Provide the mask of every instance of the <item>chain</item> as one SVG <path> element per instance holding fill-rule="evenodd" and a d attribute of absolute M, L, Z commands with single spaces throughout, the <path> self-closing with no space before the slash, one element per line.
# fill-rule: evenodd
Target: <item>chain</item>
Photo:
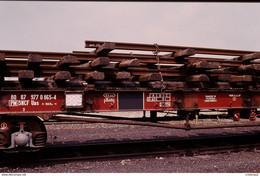
<path fill-rule="evenodd" d="M 160 58 L 158 54 L 159 52 L 159 47 L 157 43 L 153 44 L 155 45 L 155 51 L 153 51 L 153 53 L 156 57 L 157 63 L 157 69 L 160 70 Z M 162 73 L 160 72 L 159 72 L 160 74 Z"/>
<path fill-rule="evenodd" d="M 160 56 L 158 55 L 159 51 L 159 47 L 157 43 L 153 44 L 155 45 L 155 51 L 153 52 L 156 57 L 157 63 L 157 68 L 161 77 L 161 80 L 160 81 L 162 86 L 161 90 L 161 94 L 163 98 L 162 97 L 163 101 L 162 99 L 163 106 L 163 110 L 164 112 L 166 108 L 165 105 L 165 99 L 166 99 L 165 95 L 166 97 L 165 92 L 165 87 L 163 83 L 164 79 L 163 81 L 163 76 L 161 72 L 160 60 Z"/>

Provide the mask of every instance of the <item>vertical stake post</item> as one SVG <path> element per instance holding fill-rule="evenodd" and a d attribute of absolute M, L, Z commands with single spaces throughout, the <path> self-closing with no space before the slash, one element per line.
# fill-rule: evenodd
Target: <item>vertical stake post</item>
<path fill-rule="evenodd" d="M 189 120 L 191 113 L 192 112 L 186 112 L 186 120 L 185 124 L 184 124 L 186 129 L 184 130 L 190 130 L 190 125 Z"/>
<path fill-rule="evenodd" d="M 152 122 L 157 122 L 157 111 L 150 111 L 150 118 Z"/>

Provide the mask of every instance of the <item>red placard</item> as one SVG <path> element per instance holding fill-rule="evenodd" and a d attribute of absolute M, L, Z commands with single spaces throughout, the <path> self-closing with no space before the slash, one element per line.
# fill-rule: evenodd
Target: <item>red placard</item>
<path fill-rule="evenodd" d="M 254 105 L 259 107 L 260 105 L 260 96 L 258 93 L 256 95 L 255 93 L 253 97 L 254 101 Z"/>
<path fill-rule="evenodd" d="M 221 108 L 241 108 L 242 106 L 242 98 L 241 94 L 235 93 L 199 93 L 198 96 L 198 108 L 210 108 L 214 109 Z"/>
<path fill-rule="evenodd" d="M 144 110 L 161 110 L 172 109 L 174 98 L 172 94 L 173 93 L 144 93 Z"/>
<path fill-rule="evenodd" d="M 6 94 L 1 94 L 1 99 L 0 112 L 1 114 L 6 113 L 46 113 L 61 112 L 61 107 L 64 103 L 64 93 L 8 93 Z"/>
<path fill-rule="evenodd" d="M 87 94 L 86 98 L 92 98 L 94 102 L 93 106 L 93 110 L 96 111 L 117 111 L 118 109 L 118 93 L 110 92 L 105 92 L 103 93 L 99 93 Z"/>

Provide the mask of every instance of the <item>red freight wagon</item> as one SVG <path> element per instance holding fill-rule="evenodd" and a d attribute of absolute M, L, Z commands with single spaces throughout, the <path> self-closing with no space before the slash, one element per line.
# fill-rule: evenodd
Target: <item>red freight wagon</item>
<path fill-rule="evenodd" d="M 247 51 L 191 47 L 150 44 L 124 43 L 99 41 L 85 41 L 86 48 L 95 48 L 91 52 L 81 51 L 74 51 L 70 53 L 27 51 L 14 51 L 4 50 L 0 51 L 0 116 L 0 149 L 37 148 L 43 147 L 46 143 L 47 138 L 46 131 L 43 121 L 47 121 L 53 118 L 60 120 L 79 120 L 69 115 L 73 113 L 81 113 L 81 115 L 91 112 L 145 111 L 150 111 L 151 122 L 130 121 L 132 122 L 113 120 L 100 120 L 81 118 L 81 120 L 98 122 L 121 123 L 183 129 L 217 128 L 222 127 L 253 126 L 259 126 L 257 109 L 260 105 L 259 82 L 260 74 L 260 54 L 256 51 Z M 248 118 L 248 123 L 236 122 L 228 124 L 202 126 L 188 123 L 193 119 L 199 119 L 201 110 L 212 110 L 225 109 L 232 118 L 237 122 L 240 118 Z M 157 117 L 157 113 L 165 111 L 177 111 L 178 115 L 186 122 L 182 125 L 172 125 L 155 122 Z M 229 56 L 227 59 L 223 58 L 210 57 L 209 55 Z M 63 114 L 68 116 L 61 118 L 57 118 L 56 114 Z M 118 50 L 125 50 L 125 52 L 115 52 Z M 136 49 L 144 53 L 136 53 Z M 195 54 L 207 55 L 203 57 Z"/>

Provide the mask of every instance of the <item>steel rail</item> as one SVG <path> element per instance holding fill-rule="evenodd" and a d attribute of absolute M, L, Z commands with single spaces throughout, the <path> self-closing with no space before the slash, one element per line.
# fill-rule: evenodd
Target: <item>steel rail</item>
<path fill-rule="evenodd" d="M 2 76 L 17 76 L 19 71 L 20 70 L 24 70 L 29 69 L 26 64 L 8 64 L 6 67 L 2 68 L 1 73 Z M 49 76 L 54 75 L 59 71 L 64 70 L 59 67 L 55 66 L 44 65 L 40 65 L 37 69 L 34 69 L 34 73 L 37 75 L 44 76 Z M 145 67 L 135 67 L 127 69 L 135 76 L 139 76 L 142 75 L 146 73 L 156 73 L 159 71 L 156 69 L 149 69 Z M 69 66 L 66 70 L 71 72 L 72 75 L 84 75 L 94 71 L 90 68 L 81 67 L 73 66 Z M 163 76 L 169 76 L 167 77 L 176 76 L 185 76 L 186 72 L 185 71 L 175 70 L 169 70 L 165 68 L 163 69 L 162 67 L 161 71 L 163 72 Z M 110 72 L 111 73 L 116 73 L 121 71 L 117 68 L 112 70 L 114 71 Z"/>
<path fill-rule="evenodd" d="M 9 60 L 5 62 L 24 62 L 20 59 L 27 59 L 29 54 L 41 54 L 43 59 L 48 59 L 48 61 L 43 61 L 51 64 L 52 60 L 60 60 L 63 56 L 70 55 L 76 56 L 79 61 L 83 61 L 86 62 L 95 60 L 98 56 L 99 55 L 93 53 L 79 52 L 55 52 L 33 51 L 24 51 L 4 50 L 0 50 L 0 53 L 4 53 L 6 58 L 13 58 L 13 60 L 9 59 Z M 193 56 L 183 58 L 186 60 L 177 60 L 173 57 L 165 56 L 163 55 L 159 55 L 160 59 L 160 63 L 167 64 L 183 64 L 188 60 L 206 60 L 212 62 L 219 62 L 221 65 L 226 66 L 231 65 L 235 66 L 239 66 L 242 62 L 238 60 L 226 59 L 221 58 L 199 57 L 193 57 Z M 156 56 L 151 54 L 152 55 L 136 54 L 130 54 L 114 53 L 110 53 L 106 56 L 109 57 L 111 61 L 115 62 L 119 62 L 123 60 L 124 59 L 131 59 L 136 58 L 140 60 L 140 62 L 145 63 L 151 63 L 155 64 L 157 63 Z M 251 61 L 255 63 L 260 63 L 259 61 Z"/>
<path fill-rule="evenodd" d="M 151 51 L 155 51 L 156 49 L 156 47 L 159 52 L 176 52 L 180 50 L 188 49 L 195 49 L 196 54 L 208 54 L 221 55 L 238 56 L 242 56 L 242 55 L 254 53 L 260 51 L 252 51 L 240 50 L 224 49 L 208 48 L 200 47 L 180 46 L 163 45 L 149 44 L 134 43 L 116 42 L 110 42 L 115 44 L 115 49 L 128 50 L 138 50 Z M 108 42 L 109 41 L 102 41 L 86 40 L 85 43 L 85 48 L 97 48 L 103 44 L 104 43 Z"/>
<path fill-rule="evenodd" d="M 180 129 L 184 129 L 188 130 L 193 129 L 205 129 L 220 128 L 224 128 L 243 127 L 247 127 L 260 126 L 260 122 L 259 121 L 241 122 L 233 122 L 232 124 L 222 123 L 214 125 L 198 125 L 190 124 L 189 127 L 185 126 L 185 124 L 181 125 L 174 125 L 163 123 L 145 122 L 126 120 L 114 120 L 102 119 L 86 118 L 78 116 L 73 115 L 63 116 L 58 116 L 58 115 L 53 117 L 54 119 L 64 121 L 81 121 L 93 123 L 106 123 L 115 124 L 134 125 L 147 126 L 160 127 L 167 128 Z"/>
<path fill-rule="evenodd" d="M 184 60 L 180 60 L 176 61 L 173 57 L 161 57 L 160 59 L 160 63 L 165 64 L 185 64 L 187 61 L 192 60 L 205 60 L 211 62 L 218 62 L 220 65 L 225 66 L 239 66 L 243 63 L 241 61 L 237 61 L 228 59 L 215 58 L 203 57 L 185 57 Z M 140 56 L 136 57 L 132 57 L 128 58 L 130 56 L 128 55 L 118 55 L 118 56 L 109 54 L 108 56 L 112 62 L 120 62 L 124 59 L 127 58 L 129 59 L 137 58 L 139 59 L 141 63 L 147 64 L 151 63 L 155 64 L 157 63 L 156 58 L 152 56 L 151 58 L 147 59 L 144 57 Z M 14 64 L 18 64 L 27 63 L 27 59 L 28 55 L 23 55 L 22 57 L 18 58 L 15 57 L 13 58 L 6 55 L 6 58 L 9 58 L 4 61 L 7 63 Z M 45 60 L 41 61 L 44 62 L 41 64 L 52 65 L 53 65 L 57 63 L 61 58 L 56 58 L 52 60 Z M 90 56 L 92 57 L 84 58 L 78 58 L 79 61 L 84 61 L 86 62 L 95 60 L 98 56 Z M 252 63 L 260 64 L 260 62 L 258 61 L 252 61 Z"/>
<path fill-rule="evenodd" d="M 29 54 L 41 54 L 43 58 L 50 59 L 59 59 L 64 56 L 67 55 L 72 55 L 76 56 L 80 58 L 89 57 L 96 57 L 97 55 L 96 53 L 90 52 L 81 51 L 63 52 L 56 52 L 36 51 L 31 51 L 13 50 L 0 50 L 0 53 L 5 53 L 6 57 L 15 58 L 27 58 Z M 107 54 L 110 55 L 112 57 L 117 57 L 142 58 L 146 58 L 146 59 L 150 58 L 155 58 L 155 55 L 151 53 L 152 54 L 139 54 L 130 52 L 128 53 L 111 53 Z M 158 54 L 161 58 L 162 59 L 174 59 L 174 56 L 162 55 Z M 242 54 L 236 55 L 233 56 L 241 56 L 244 54 L 248 54 L 256 52 L 260 52 L 258 51 L 241 51 Z M 211 51 L 209 55 L 220 55 L 214 52 L 216 50 L 224 50 L 222 49 L 212 49 L 212 52 Z M 240 50 L 232 50 L 230 51 L 235 51 L 239 54 Z M 224 53 L 222 55 L 230 56 L 230 54 Z M 179 48 L 186 49 L 188 48 L 182 47 Z M 196 54 L 200 54 L 202 53 L 197 53 L 196 51 Z M 208 48 L 208 50 L 211 50 L 211 49 Z M 195 48 L 197 47 L 192 47 Z"/>
<path fill-rule="evenodd" d="M 196 57 L 187 57 L 182 60 L 177 61 L 173 58 L 169 59 L 163 58 L 160 59 L 160 63 L 163 64 L 186 64 L 190 59 L 190 61 L 195 60 L 204 60 L 210 62 L 217 62 L 222 66 L 232 66 L 237 67 L 241 65 L 242 64 L 240 61 L 236 61 L 221 59 L 212 58 Z M 24 60 L 28 57 L 26 56 L 25 56 L 21 58 L 16 58 L 14 59 L 6 57 L 7 58 L 5 61 L 6 64 L 27 64 L 28 60 Z M 155 58 L 153 59 L 138 58 L 141 64 L 156 64 L 157 62 Z M 116 62 L 120 63 L 122 60 L 128 58 L 123 56 L 122 57 L 118 57 L 110 56 L 109 54 L 110 61 L 112 62 Z M 53 59 L 55 60 L 43 60 L 41 64 L 42 65 L 54 65 L 58 62 L 57 59 Z M 80 58 L 78 58 L 78 60 L 83 62 L 86 63 L 86 62 L 95 60 L 98 56 L 95 57 L 85 58 L 84 59 Z M 251 63 L 260 64 L 260 62 L 254 61 Z M 128 59 L 133 59 L 132 57 Z"/>

